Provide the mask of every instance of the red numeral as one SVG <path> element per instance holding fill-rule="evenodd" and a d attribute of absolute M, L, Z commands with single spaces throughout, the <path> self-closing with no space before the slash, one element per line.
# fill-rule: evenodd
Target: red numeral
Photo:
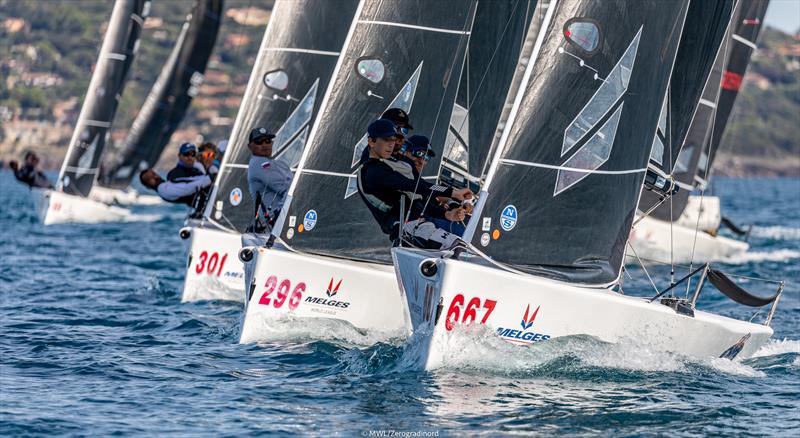
<path fill-rule="evenodd" d="M 288 305 L 290 310 L 296 309 L 300 303 L 302 298 L 302 294 L 305 290 L 306 287 L 305 283 L 301 282 L 302 283 L 298 283 L 291 295 Z"/>
<path fill-rule="evenodd" d="M 218 253 L 214 252 L 210 257 L 208 261 L 207 269 L 207 273 L 212 274 L 216 269 L 219 258 Z"/>
<path fill-rule="evenodd" d="M 268 278 L 265 284 L 266 289 L 260 299 L 259 304 L 265 305 L 269 305 L 271 300 L 270 300 L 269 296 L 274 290 L 277 283 L 277 278 L 273 275 Z"/>
<path fill-rule="evenodd" d="M 219 276 L 221 275 L 223 268 L 227 258 L 227 252 L 222 258 L 221 262 L 220 262 L 218 271 L 216 275 Z"/>
<path fill-rule="evenodd" d="M 208 257 L 208 253 L 206 251 L 202 251 L 199 257 L 199 262 L 196 267 L 196 273 L 200 274 L 204 271 L 206 261 Z"/>
<path fill-rule="evenodd" d="M 481 324 L 485 324 L 489 316 L 493 311 L 497 302 L 494 300 L 487 299 L 484 303 L 483 307 L 487 310 L 483 317 L 481 321 Z"/>
<path fill-rule="evenodd" d="M 278 288 L 277 295 L 273 302 L 274 308 L 280 308 L 285 302 L 287 298 L 289 290 L 290 290 L 291 286 L 290 280 L 287 279 L 283 280 Z"/>
<path fill-rule="evenodd" d="M 457 294 L 453 299 L 446 315 L 445 326 L 446 330 L 452 330 L 455 324 L 460 320 L 462 324 L 469 324 L 477 320 L 477 310 L 482 307 L 486 310 L 481 320 L 480 324 L 485 324 L 489 316 L 493 311 L 497 302 L 494 300 L 486 299 L 481 307 L 481 299 L 477 297 L 471 298 L 464 311 L 462 318 L 461 308 L 465 302 L 465 297 L 461 294 Z"/>

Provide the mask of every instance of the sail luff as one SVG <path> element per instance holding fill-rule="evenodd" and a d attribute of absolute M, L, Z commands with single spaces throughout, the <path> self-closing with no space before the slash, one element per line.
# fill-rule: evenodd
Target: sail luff
<path fill-rule="evenodd" d="M 149 12 L 149 2 L 142 0 L 116 0 L 95 68 L 70 143 L 70 145 L 59 174 L 57 189 L 69 194 L 86 197 L 97 177 L 98 166 L 105 144 L 106 139 L 117 108 L 129 68 L 138 47 L 137 43 L 144 19 L 142 11 Z"/>

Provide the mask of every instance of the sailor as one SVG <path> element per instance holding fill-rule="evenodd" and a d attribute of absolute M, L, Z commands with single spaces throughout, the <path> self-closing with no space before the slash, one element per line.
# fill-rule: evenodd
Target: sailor
<path fill-rule="evenodd" d="M 452 210 L 463 209 L 463 213 L 461 212 L 454 213 L 460 220 L 456 222 L 438 217 L 434 217 L 426 215 L 425 219 L 434 223 L 438 227 L 461 237 L 465 231 L 465 219 L 472 211 L 472 204 L 469 202 L 463 204 L 455 201 L 449 198 L 439 196 L 435 198 L 439 205 L 446 210 Z M 421 135 L 412 135 L 406 139 L 402 150 L 404 155 L 414 163 L 417 174 L 421 174 L 428 161 L 436 155 L 430 144 L 428 137 Z"/>
<path fill-rule="evenodd" d="M 196 181 L 198 176 L 207 176 L 205 169 L 201 163 L 197 161 L 197 147 L 192 143 L 186 142 L 179 147 L 178 156 L 178 161 L 175 167 L 167 173 L 167 181 L 174 183 L 192 183 Z M 193 195 L 193 204 L 194 210 L 189 217 L 197 217 L 201 215 L 210 192 L 210 184 L 201 189 Z"/>
<path fill-rule="evenodd" d="M 164 181 L 153 169 L 146 169 L 140 173 L 139 179 L 145 187 L 156 191 L 161 198 L 170 203 L 179 203 L 187 205 L 191 207 L 195 207 L 196 199 L 201 193 L 211 187 L 212 181 L 208 175 L 198 175 L 187 177 L 182 177 L 180 181 Z"/>
<path fill-rule="evenodd" d="M 255 232 L 266 232 L 266 224 L 273 225 L 279 214 L 285 200 L 286 195 L 293 176 L 292 172 L 286 162 L 272 159 L 274 134 L 264 127 L 257 127 L 250 130 L 248 147 L 252 154 L 248 167 L 247 178 L 250 195 L 255 202 L 256 218 Z"/>
<path fill-rule="evenodd" d="M 25 154 L 23 167 L 19 167 L 19 164 L 13 160 L 9 162 L 9 166 L 13 171 L 16 179 L 32 188 L 34 187 L 51 189 L 54 186 L 44 174 L 44 173 L 37 169 L 39 162 L 38 156 L 34 152 L 30 151 Z"/>
<path fill-rule="evenodd" d="M 199 147 L 197 161 L 203 165 L 206 173 L 211 177 L 212 181 L 215 179 L 219 171 L 219 152 L 216 145 L 211 142 L 205 142 Z"/>
<path fill-rule="evenodd" d="M 381 227 L 382 231 L 395 243 L 400 237 L 400 224 L 402 223 L 403 239 L 407 239 L 416 246 L 436 249 L 453 247 L 458 241 L 458 236 L 435 226 L 433 222 L 426 220 L 424 216 L 440 218 L 455 222 L 464 220 L 464 210 L 447 211 L 441 208 L 433 198 L 439 196 L 461 200 L 472 198 L 473 194 L 468 188 L 458 189 L 433 184 L 415 177 L 410 167 L 392 156 L 396 139 L 396 126 L 388 120 L 380 119 L 371 123 L 368 128 L 368 159 L 362 166 L 357 175 L 359 194 Z M 407 219 L 401 218 L 401 214 L 407 215 Z"/>

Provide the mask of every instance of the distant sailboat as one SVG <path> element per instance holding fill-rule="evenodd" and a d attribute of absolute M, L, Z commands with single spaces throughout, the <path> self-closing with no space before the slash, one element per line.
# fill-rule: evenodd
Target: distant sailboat
<path fill-rule="evenodd" d="M 179 235 L 190 242 L 182 301 L 206 299 L 244 300 L 244 267 L 236 256 L 241 248 L 241 235 L 253 221 L 254 207 L 247 185 L 247 167 L 251 155 L 247 146 L 250 129 L 264 127 L 276 132 L 273 155 L 293 167 L 297 165 L 337 61 L 348 30 L 354 18 L 357 1 L 299 0 L 284 0 L 275 4 L 232 131 L 228 147 L 203 217 L 183 228 Z"/>
<path fill-rule="evenodd" d="M 223 0 L 196 0 L 194 7 L 183 25 L 174 47 L 123 142 L 121 152 L 108 160 L 105 170 L 92 190 L 90 197 L 105 203 L 117 202 L 121 204 L 150 203 L 155 196 L 138 194 L 135 190 L 129 189 L 130 184 L 140 171 L 154 166 L 185 115 L 192 100 L 196 96 L 204 78 L 204 73 L 216 41 L 222 17 Z"/>
<path fill-rule="evenodd" d="M 145 0 L 117 0 L 115 4 L 78 120 L 54 190 L 33 190 L 32 194 L 41 220 L 45 225 L 67 222 L 96 222 L 120 220 L 129 214 L 128 210 L 91 200 L 88 197 L 97 177 L 99 164 L 102 157 L 123 88 L 135 54 L 138 48 L 138 40 L 144 20 L 150 10 L 150 2 Z"/>
<path fill-rule="evenodd" d="M 566 0 L 552 2 L 514 106 L 465 237 L 470 245 L 466 251 L 429 251 L 397 247 L 392 252 L 414 334 L 408 352 L 420 367 L 430 369 L 446 364 L 447 355 L 458 354 L 448 342 L 451 330 L 462 324 L 485 324 L 502 339 L 522 345 L 570 335 L 589 335 L 611 343 L 633 338 L 654 349 L 698 356 L 730 356 L 730 347 L 746 340 L 736 352 L 741 358 L 750 356 L 771 337 L 770 314 L 765 324 L 743 322 L 695 310 L 693 302 L 670 297 L 656 302 L 670 287 L 649 301 L 617 293 L 627 239 L 647 170 L 650 148 L 659 120 L 660 103 L 667 90 L 689 2 L 634 1 L 606 2 Z M 715 270 L 699 268 L 721 290 L 741 303 L 757 306 L 776 303 L 780 293 L 764 299 L 747 294 Z"/>

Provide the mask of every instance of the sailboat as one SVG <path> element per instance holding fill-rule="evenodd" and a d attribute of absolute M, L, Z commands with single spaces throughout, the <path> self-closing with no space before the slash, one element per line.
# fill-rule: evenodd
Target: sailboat
<path fill-rule="evenodd" d="M 612 3 L 577 0 L 551 2 L 524 79 L 465 235 L 467 250 L 433 251 L 399 247 L 391 251 L 413 333 L 408 353 L 419 367 L 429 369 L 444 365 L 451 350 L 448 341 L 450 332 L 467 323 L 484 325 L 509 342 L 527 344 L 570 335 L 589 335 L 611 343 L 636 338 L 654 349 L 699 356 L 749 357 L 773 334 L 769 325 L 780 291 L 768 298 L 758 298 L 735 286 L 723 273 L 702 266 L 695 274 L 707 279 L 741 302 L 773 306 L 765 324 L 747 323 L 694 309 L 699 287 L 690 301 L 662 295 L 687 282 L 689 276 L 649 300 L 621 294 L 620 279 L 625 247 L 647 171 L 647 163 L 690 2 L 626 1 Z"/>
<path fill-rule="evenodd" d="M 129 215 L 128 210 L 89 199 L 89 194 L 96 179 L 99 165 L 127 76 L 138 46 L 138 40 L 144 20 L 150 10 L 150 2 L 143 0 L 116 0 L 114 7 L 89 87 L 54 190 L 32 190 L 32 196 L 39 216 L 44 225 L 68 222 L 99 222 L 120 220 Z"/>
<path fill-rule="evenodd" d="M 92 188 L 89 197 L 102 203 L 135 204 L 152 204 L 160 202 L 160 198 L 152 195 L 141 195 L 130 187 L 131 181 L 138 176 L 140 171 L 154 166 L 185 114 L 193 98 L 197 95 L 204 78 L 204 73 L 215 43 L 222 18 L 223 0 L 196 0 L 192 10 L 187 16 L 176 41 L 175 45 L 122 144 L 121 152 L 109 160 L 97 182 Z"/>
<path fill-rule="evenodd" d="M 247 167 L 251 155 L 247 145 L 249 131 L 256 127 L 265 127 L 275 132 L 273 155 L 293 168 L 297 165 L 337 61 L 346 36 L 354 17 L 357 4 L 355 0 L 332 2 L 325 0 L 287 1 L 275 4 L 230 137 L 229 146 L 202 218 L 181 229 L 180 236 L 188 242 L 188 258 L 182 297 L 183 302 L 203 299 L 244 300 L 244 268 L 237 255 L 241 247 L 241 235 L 254 220 L 254 203 L 250 196 L 247 181 Z"/>
<path fill-rule="evenodd" d="M 714 68 L 709 76 L 698 107 L 682 148 L 675 148 L 675 155 L 664 159 L 665 164 L 670 157 L 673 164 L 672 169 L 664 169 L 665 180 L 671 179 L 681 188 L 678 192 L 665 197 L 658 196 L 650 192 L 644 192 L 639 208 L 646 215 L 634 225 L 631 235 L 631 257 L 646 263 L 661 262 L 684 263 L 722 260 L 745 252 L 749 245 L 744 241 L 719 235 L 720 224 L 726 224 L 737 235 L 747 234 L 727 220 L 722 221 L 719 198 L 705 195 L 691 196 L 693 190 L 704 191 L 708 179 L 705 174 L 710 170 L 745 69 L 752 53 L 769 1 L 740 0 L 736 5 L 728 32 L 714 62 Z"/>
<path fill-rule="evenodd" d="M 357 175 L 360 157 L 367 143 L 366 126 L 389 108 L 400 108 L 408 113 L 415 131 L 429 137 L 438 157 L 442 157 L 442 145 L 453 132 L 450 125 L 458 91 L 471 72 L 475 78 L 492 77 L 485 86 L 472 88 L 470 103 L 478 92 L 504 93 L 511 80 L 534 3 L 527 1 L 499 3 L 450 0 L 426 4 L 410 1 L 392 3 L 364 0 L 319 117 L 315 124 L 283 210 L 273 231 L 274 246 L 246 247 L 239 253 L 246 264 L 248 300 L 239 342 L 246 343 L 270 337 L 269 324 L 288 318 L 300 327 L 316 319 L 387 337 L 409 333 L 402 311 L 404 305 L 391 264 L 390 243 L 357 194 Z M 438 158 L 433 158 L 423 170 L 422 178 L 435 178 L 439 172 Z M 484 108 L 499 119 L 503 98 L 491 101 L 497 108 Z M 478 70 L 465 70 L 465 59 L 471 47 L 469 66 Z M 337 132 L 336 142 L 331 142 L 328 132 Z M 408 50 L 396 50 L 399 41 Z M 491 141 L 491 131 L 482 139 Z"/>

